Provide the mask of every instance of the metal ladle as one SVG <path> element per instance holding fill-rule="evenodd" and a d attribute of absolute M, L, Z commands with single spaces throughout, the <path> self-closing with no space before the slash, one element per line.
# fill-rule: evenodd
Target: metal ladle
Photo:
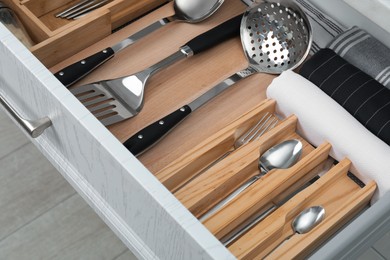
<path fill-rule="evenodd" d="M 244 14 L 241 24 L 241 40 L 245 54 L 250 65 L 245 69 L 237 73 L 241 79 L 260 72 L 272 74 L 279 74 L 286 70 L 297 68 L 305 59 L 309 53 L 312 42 L 312 30 L 308 19 L 300 7 L 291 1 L 281 0 L 276 3 L 269 1 L 265 1 L 256 6 L 248 9 Z"/>
<path fill-rule="evenodd" d="M 263 72 L 265 73 L 278 74 L 286 70 L 298 67 L 305 59 L 309 52 L 312 40 L 312 32 L 308 19 L 300 7 L 291 1 L 280 0 L 277 4 L 270 1 L 265 1 L 257 5 L 251 6 L 244 14 L 240 26 L 240 32 L 242 44 L 245 54 L 249 63 L 247 68 L 232 75 L 197 98 L 187 105 L 182 107 L 161 119 L 156 121 L 135 134 L 127 140 L 124 144 L 132 153 L 136 155 L 140 154 L 159 141 L 168 133 L 194 111 L 219 94 L 237 82 L 254 74 Z M 143 99 L 143 95 L 133 95 L 132 93 L 134 110 L 138 110 Z"/>
<path fill-rule="evenodd" d="M 176 21 L 191 23 L 198 23 L 210 17 L 223 4 L 224 0 L 174 0 L 173 2 L 175 14 L 171 16 L 163 18 L 151 24 L 118 43 L 101 51 L 74 63 L 54 74 L 57 78 L 60 81 L 67 87 L 68 87 L 84 77 L 111 58 L 120 51 L 131 45 L 140 39 L 162 27 L 171 22 Z"/>
<path fill-rule="evenodd" d="M 232 200 L 249 187 L 268 172 L 273 169 L 284 169 L 288 168 L 292 166 L 297 162 L 301 155 L 303 147 L 302 144 L 299 140 L 294 139 L 285 141 L 272 147 L 263 154 L 259 159 L 258 166 L 260 170 L 260 173 L 252 177 L 231 194 L 216 205 L 199 219 L 202 222 Z"/>

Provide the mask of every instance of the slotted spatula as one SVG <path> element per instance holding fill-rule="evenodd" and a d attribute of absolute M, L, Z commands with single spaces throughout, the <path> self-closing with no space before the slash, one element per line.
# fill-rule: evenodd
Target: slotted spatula
<path fill-rule="evenodd" d="M 226 40 L 235 36 L 239 36 L 240 32 L 240 25 L 242 14 L 241 14 L 196 37 L 188 42 L 177 51 L 168 57 L 146 69 L 132 75 L 119 78 L 92 83 L 71 89 L 71 92 L 106 126 L 113 124 L 132 117 L 138 114 L 142 109 L 144 102 L 144 93 L 145 87 L 150 76 L 162 69 L 167 67 L 177 61 L 192 56 L 208 49 Z"/>

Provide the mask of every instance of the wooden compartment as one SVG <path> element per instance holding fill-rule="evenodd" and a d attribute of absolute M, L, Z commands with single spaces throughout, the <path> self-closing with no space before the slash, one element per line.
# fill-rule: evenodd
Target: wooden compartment
<path fill-rule="evenodd" d="M 296 133 L 296 124 L 298 119 L 294 116 L 287 118 L 255 140 L 239 148 L 204 171 L 204 167 L 208 165 L 230 150 L 236 139 L 244 133 L 266 113 L 274 113 L 275 101 L 266 100 L 260 105 L 183 155 L 155 175 L 195 216 L 199 218 L 224 198 L 237 189 L 250 178 L 259 172 L 257 164 L 259 156 L 271 147 L 285 140 L 298 139 L 303 143 L 303 151 L 298 163 L 287 169 L 275 169 L 266 174 L 213 214 L 204 219 L 203 223 L 221 242 L 226 240 L 266 212 L 272 212 L 238 238 L 227 244 L 228 249 L 240 259 L 280 259 L 284 257 L 290 259 L 301 259 L 307 256 L 368 204 L 376 188 L 376 183 L 372 181 L 366 185 L 347 175 L 351 164 L 347 158 L 324 172 L 324 165 L 328 159 L 331 146 L 328 142 L 315 148 Z M 291 227 L 291 222 L 303 209 L 319 205 L 325 209 L 325 220 L 307 234 L 295 234 Z M 324 174 L 313 183 L 307 183 L 320 173 Z M 286 202 L 281 202 L 301 189 L 301 191 Z"/>
<path fill-rule="evenodd" d="M 70 6 L 78 2 L 73 0 L 26 0 L 22 1 L 12 0 L 3 1 L 14 10 L 22 21 L 28 32 L 35 44 L 30 50 L 42 63 L 48 67 L 52 66 L 98 41 L 111 34 L 113 30 L 124 24 L 137 18 L 156 7 L 167 1 L 165 0 L 147 0 L 143 1 L 129 0 L 113 0 L 87 15 L 76 20 L 71 20 L 56 18 L 55 15 Z"/>

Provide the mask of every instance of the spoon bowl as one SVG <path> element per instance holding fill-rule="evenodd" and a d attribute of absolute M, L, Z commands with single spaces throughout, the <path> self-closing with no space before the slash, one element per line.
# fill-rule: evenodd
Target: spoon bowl
<path fill-rule="evenodd" d="M 264 174 L 275 168 L 282 169 L 286 169 L 290 167 L 296 163 L 300 157 L 302 153 L 303 147 L 302 143 L 296 139 L 288 140 L 283 142 L 272 147 L 268 150 L 260 157 L 258 162 L 258 166 L 262 173 Z"/>
<path fill-rule="evenodd" d="M 292 140 L 288 140 L 281 143 L 272 147 L 259 158 L 259 165 L 260 173 L 254 176 L 249 179 L 231 194 L 221 201 L 215 206 L 200 218 L 202 222 L 236 197 L 272 169 L 279 168 L 288 168 L 295 164 L 298 160 L 302 152 L 302 144 L 299 140 L 293 139 Z M 261 165 L 264 164 L 264 166 Z"/>
<path fill-rule="evenodd" d="M 313 206 L 302 211 L 299 215 L 295 217 L 292 223 L 292 227 L 295 232 L 299 234 L 303 234 L 307 233 L 313 229 L 315 227 L 324 219 L 325 215 L 325 209 L 321 206 Z"/>
<path fill-rule="evenodd" d="M 219 9 L 219 7 L 223 4 L 224 0 L 199 0 L 195 1 L 183 0 L 174 0 L 174 9 L 175 11 L 174 20 L 185 21 L 189 23 L 196 23 L 204 20 L 211 16 L 215 11 Z"/>
<path fill-rule="evenodd" d="M 290 235 L 277 245 L 267 256 L 271 254 L 287 241 L 295 234 L 304 234 L 309 232 L 313 229 L 319 224 L 320 224 L 325 217 L 325 209 L 321 206 L 313 206 L 303 210 L 300 214 L 295 217 L 291 224 L 294 233 Z"/>

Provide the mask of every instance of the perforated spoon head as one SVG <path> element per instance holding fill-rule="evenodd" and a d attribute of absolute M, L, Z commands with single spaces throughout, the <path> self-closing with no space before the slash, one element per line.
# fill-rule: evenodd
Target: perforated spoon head
<path fill-rule="evenodd" d="M 291 1 L 285 1 L 281 0 L 276 2 L 265 1 L 250 8 L 244 13 L 241 25 L 241 39 L 243 47 L 251 68 L 259 72 L 263 72 L 273 74 L 279 74 L 285 70 L 297 68 L 305 59 L 309 53 L 312 41 L 312 32 L 310 24 L 306 16 L 299 6 Z"/>
<path fill-rule="evenodd" d="M 219 7 L 223 4 L 224 0 L 175 0 L 174 3 L 175 16 L 178 20 L 182 20 L 191 23 L 196 23 L 204 20 L 211 16 L 215 11 L 219 9 Z"/>

